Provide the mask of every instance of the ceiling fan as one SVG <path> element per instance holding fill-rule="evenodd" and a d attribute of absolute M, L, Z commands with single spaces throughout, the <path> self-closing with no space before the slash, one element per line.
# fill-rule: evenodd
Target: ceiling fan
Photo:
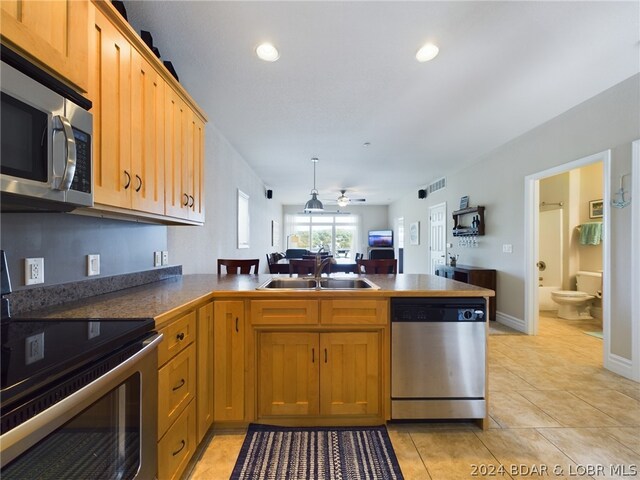
<path fill-rule="evenodd" d="M 346 195 L 346 189 L 342 189 L 344 190 L 340 190 L 340 194 L 337 199 L 333 200 L 326 200 L 330 203 L 335 203 L 341 207 L 345 207 L 350 204 L 356 202 L 366 202 L 366 198 L 351 198 Z"/>

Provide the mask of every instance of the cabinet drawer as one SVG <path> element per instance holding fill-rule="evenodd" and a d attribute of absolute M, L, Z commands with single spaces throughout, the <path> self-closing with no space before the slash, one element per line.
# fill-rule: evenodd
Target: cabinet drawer
<path fill-rule="evenodd" d="M 192 311 L 176 320 L 159 332 L 164 335 L 164 339 L 158 347 L 158 366 L 161 366 L 195 340 L 196 326 L 196 312 Z"/>
<path fill-rule="evenodd" d="M 160 441 L 158 443 L 158 480 L 171 480 L 180 478 L 196 448 L 196 414 L 195 401 L 192 401 L 182 413 Z"/>
<path fill-rule="evenodd" d="M 184 408 L 195 396 L 196 374 L 196 355 L 195 346 L 193 343 L 158 371 L 158 438 L 160 438 L 171 424 L 180 414 Z"/>
<path fill-rule="evenodd" d="M 334 299 L 334 300 L 321 300 L 321 324 L 336 324 L 352 325 L 356 324 L 379 325 L 386 325 L 388 316 L 387 314 L 388 304 L 387 300 L 370 300 Z"/>
<path fill-rule="evenodd" d="M 255 300 L 251 302 L 251 320 L 252 324 L 318 324 L 318 300 Z"/>

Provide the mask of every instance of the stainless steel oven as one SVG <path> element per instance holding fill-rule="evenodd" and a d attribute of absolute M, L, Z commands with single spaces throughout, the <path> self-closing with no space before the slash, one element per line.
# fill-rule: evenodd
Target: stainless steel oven
<path fill-rule="evenodd" d="M 153 331 L 153 320 L 103 320 L 97 321 L 59 320 L 31 321 L 10 319 L 2 324 L 2 381 L 0 454 L 2 479 L 154 479 L 156 474 L 157 454 L 157 362 L 156 347 L 163 337 Z"/>
<path fill-rule="evenodd" d="M 3 59 L 0 71 L 1 107 L 1 170 L 0 179 L 3 211 L 19 211 L 30 209 L 68 211 L 78 206 L 93 206 L 92 154 L 92 114 L 81 106 L 62 95 L 50 86 L 40 82 L 5 62 L 3 49 Z"/>

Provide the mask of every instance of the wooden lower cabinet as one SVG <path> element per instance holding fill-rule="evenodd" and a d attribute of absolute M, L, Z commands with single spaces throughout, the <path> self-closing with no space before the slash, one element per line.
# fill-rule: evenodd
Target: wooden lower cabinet
<path fill-rule="evenodd" d="M 317 333 L 292 332 L 265 332 L 260 334 L 258 367 L 259 371 L 258 380 L 259 416 L 284 416 L 315 415 L 319 414 L 319 398 L 318 394 L 319 382 L 319 341 Z"/>
<path fill-rule="evenodd" d="M 214 301 L 214 366 L 213 370 L 214 392 L 214 422 L 243 421 L 245 417 L 244 410 L 244 384 L 245 380 L 244 367 L 245 363 L 244 310 L 244 301 Z"/>
<path fill-rule="evenodd" d="M 184 471 L 189 461 L 195 452 L 197 446 L 196 431 L 196 403 L 193 399 L 186 408 L 176 420 L 158 443 L 158 480 L 170 480 L 179 479 Z"/>
<path fill-rule="evenodd" d="M 197 432 L 197 439 L 199 443 L 213 423 L 214 393 L 213 371 L 214 357 L 214 326 L 213 303 L 209 302 L 203 306 L 199 307 L 197 311 L 197 377 L 196 384 Z"/>
<path fill-rule="evenodd" d="M 360 332 L 263 332 L 259 334 L 258 417 L 281 416 L 347 416 L 380 415 L 381 405 L 381 378 L 380 333 L 376 331 Z"/>

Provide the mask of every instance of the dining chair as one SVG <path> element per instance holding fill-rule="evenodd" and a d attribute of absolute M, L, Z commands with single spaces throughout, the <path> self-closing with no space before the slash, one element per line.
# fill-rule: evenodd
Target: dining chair
<path fill-rule="evenodd" d="M 217 273 L 222 274 L 222 266 L 224 266 L 227 274 L 251 274 L 249 273 L 258 274 L 259 272 L 259 259 L 217 259 Z M 250 271 L 253 266 L 253 272 Z"/>
<path fill-rule="evenodd" d="M 355 261 L 357 262 L 359 260 L 364 259 L 364 254 L 362 253 L 356 253 L 355 256 Z"/>
<path fill-rule="evenodd" d="M 367 274 L 397 274 L 397 259 L 384 259 L 374 260 L 360 259 L 357 263 L 359 272 Z"/>
<path fill-rule="evenodd" d="M 308 275 L 314 275 L 315 271 L 315 266 L 316 264 L 315 259 L 289 259 L 289 274 Z"/>

